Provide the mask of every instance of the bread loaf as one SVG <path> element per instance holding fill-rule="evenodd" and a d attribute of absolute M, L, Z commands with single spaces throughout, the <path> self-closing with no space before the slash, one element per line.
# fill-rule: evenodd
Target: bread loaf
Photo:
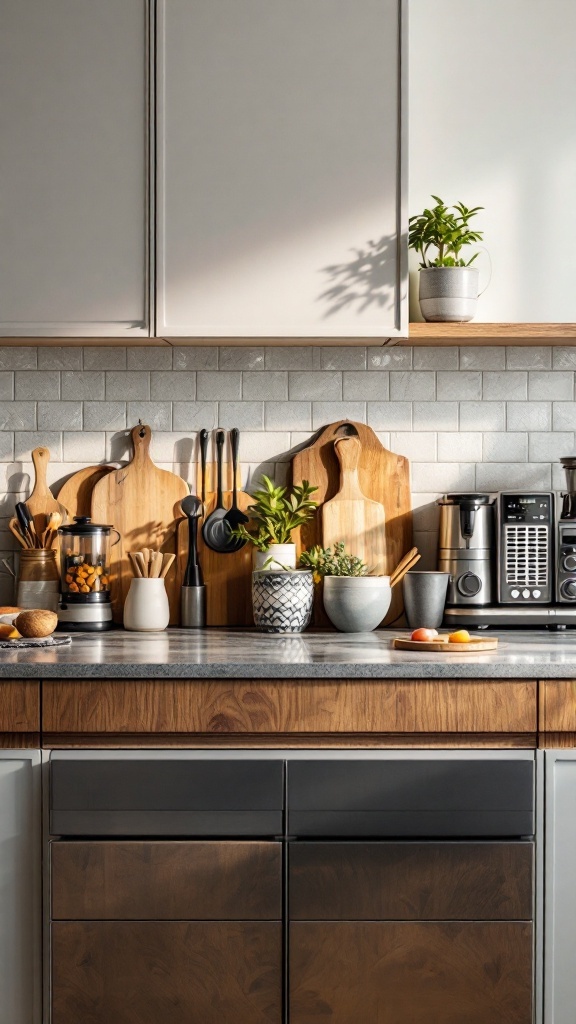
<path fill-rule="evenodd" d="M 34 609 L 21 611 L 14 624 L 24 638 L 41 638 L 46 637 L 52 634 L 57 625 L 58 618 L 55 612 L 41 609 Z"/>

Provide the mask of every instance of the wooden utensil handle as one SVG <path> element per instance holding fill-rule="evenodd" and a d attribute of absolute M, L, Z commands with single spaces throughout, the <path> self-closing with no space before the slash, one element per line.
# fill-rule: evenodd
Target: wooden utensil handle
<path fill-rule="evenodd" d="M 391 580 L 403 569 L 405 565 L 413 559 L 416 554 L 418 554 L 418 550 L 416 546 L 413 546 L 403 557 L 397 565 L 393 570 L 391 574 Z"/>
<path fill-rule="evenodd" d="M 338 437 L 334 442 L 334 446 L 341 469 L 341 486 L 337 496 L 349 498 L 357 497 L 361 494 L 358 473 L 358 466 L 361 450 L 360 440 L 353 436 Z"/>
<path fill-rule="evenodd" d="M 393 587 L 397 585 L 403 578 L 417 563 L 421 559 L 421 555 L 417 554 L 414 558 L 405 565 L 401 571 L 391 578 L 390 582 L 390 586 Z"/>

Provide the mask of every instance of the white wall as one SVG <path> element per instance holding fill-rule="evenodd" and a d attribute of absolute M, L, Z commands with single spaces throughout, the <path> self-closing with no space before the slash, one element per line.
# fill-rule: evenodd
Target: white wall
<path fill-rule="evenodd" d="M 479 306 L 478 321 L 576 322 L 576 0 L 409 0 L 410 82 L 410 214 L 419 213 L 433 192 L 449 202 L 461 200 L 468 206 L 483 205 L 487 210 L 478 217 L 493 264 L 493 279 Z M 487 277 L 487 261 L 481 256 L 482 280 Z"/>

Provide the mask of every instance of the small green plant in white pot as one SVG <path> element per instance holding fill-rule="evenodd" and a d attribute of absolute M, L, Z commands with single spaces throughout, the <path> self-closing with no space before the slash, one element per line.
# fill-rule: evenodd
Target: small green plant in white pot
<path fill-rule="evenodd" d="M 300 558 L 301 565 L 312 570 L 315 582 L 323 581 L 323 601 L 325 610 L 332 624 L 339 630 L 345 632 L 368 632 L 374 630 L 383 620 L 390 606 L 391 600 L 390 576 L 370 576 L 369 568 L 359 557 L 347 554 L 343 543 L 336 543 L 333 549 L 316 546 L 308 552 L 303 552 Z"/>
<path fill-rule="evenodd" d="M 254 566 L 256 570 L 264 568 L 281 570 L 296 569 L 296 546 L 292 539 L 293 531 L 308 521 L 316 511 L 316 502 L 310 497 L 317 488 L 305 481 L 300 485 L 295 485 L 289 494 L 286 487 L 277 486 L 264 474 L 261 487 L 253 492 L 254 501 L 247 509 L 250 520 L 247 526 L 241 524 L 231 535 L 254 544 L 255 552 Z"/>
<path fill-rule="evenodd" d="M 470 226 L 470 222 L 484 207 L 468 208 L 460 202 L 449 208 L 438 196 L 431 196 L 436 205 L 409 219 L 409 247 L 417 252 L 420 258 L 419 279 L 419 301 L 422 314 L 425 320 L 431 322 L 467 322 L 475 316 L 479 291 L 479 270 L 472 266 L 478 255 L 478 250 L 470 256 L 468 247 L 483 240 L 483 233 Z"/>

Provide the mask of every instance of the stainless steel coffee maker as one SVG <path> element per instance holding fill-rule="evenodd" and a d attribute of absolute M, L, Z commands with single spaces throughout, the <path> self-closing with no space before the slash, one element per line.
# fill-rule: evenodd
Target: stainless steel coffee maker
<path fill-rule="evenodd" d="M 451 579 L 448 587 L 447 606 L 488 606 L 495 598 L 495 505 L 490 493 L 451 493 L 437 500 L 440 510 L 438 570 L 450 573 Z"/>

